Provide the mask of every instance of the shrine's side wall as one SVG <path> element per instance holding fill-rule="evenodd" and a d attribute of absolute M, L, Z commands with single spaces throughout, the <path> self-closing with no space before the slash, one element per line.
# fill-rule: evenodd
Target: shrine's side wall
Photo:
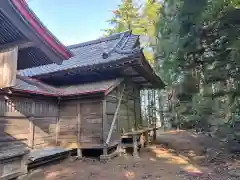
<path fill-rule="evenodd" d="M 141 125 L 141 116 L 140 95 L 140 88 L 134 84 L 128 81 L 124 81 L 126 82 L 122 83 L 111 92 L 106 98 L 106 113 L 107 125 L 105 135 L 106 138 L 113 120 L 114 114 L 116 111 L 119 99 L 120 99 L 122 90 L 124 89 L 123 95 L 121 102 L 120 109 L 119 109 L 117 121 L 114 126 L 113 131 L 111 138 L 112 143 L 114 141 L 120 140 L 120 137 L 121 133 L 131 131 L 132 129 L 136 129 L 140 127 Z M 125 84 L 125 88 L 124 88 L 124 84 Z"/>
<path fill-rule="evenodd" d="M 34 98 L 17 96 L 13 95 L 0 95 L 0 145 L 1 143 L 0 149 L 9 149 L 18 147 L 22 147 L 37 148 L 44 147 L 50 145 L 54 145 L 56 141 L 56 135 L 57 113 L 57 104 L 54 99 L 42 98 Z"/>

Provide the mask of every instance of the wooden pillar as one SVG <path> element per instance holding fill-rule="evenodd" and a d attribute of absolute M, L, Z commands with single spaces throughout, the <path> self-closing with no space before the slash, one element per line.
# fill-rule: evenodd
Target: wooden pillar
<path fill-rule="evenodd" d="M 148 90 L 144 89 L 144 94 L 145 98 L 144 102 L 145 101 L 144 107 L 145 111 L 145 116 L 146 126 L 149 127 L 149 123 L 148 110 L 148 103 L 147 98 L 148 100 L 147 91 Z"/>
<path fill-rule="evenodd" d="M 57 115 L 56 122 L 57 120 L 56 125 L 56 145 L 58 145 L 59 138 L 60 124 L 60 97 L 58 97 L 57 108 Z"/>
<path fill-rule="evenodd" d="M 144 132 L 145 141 L 145 145 L 148 146 L 149 144 L 149 132 L 147 131 Z"/>
<path fill-rule="evenodd" d="M 107 155 L 107 147 L 108 149 L 106 142 L 108 133 L 108 129 L 107 116 L 106 112 L 107 110 L 107 106 L 106 108 L 107 104 L 106 99 L 105 99 L 102 101 L 103 109 L 102 115 L 103 119 L 102 117 L 103 133 L 102 131 L 103 143 L 104 147 L 103 148 L 103 155 Z"/>
<path fill-rule="evenodd" d="M 151 108 L 150 101 L 150 92 L 148 89 L 147 92 L 148 102 L 147 100 L 148 104 L 147 102 L 148 106 L 148 122 L 149 120 L 148 125 L 149 123 L 151 127 L 152 123 L 151 114 L 151 110 L 150 106 Z"/>
<path fill-rule="evenodd" d="M 79 102 L 77 105 L 77 115 L 78 113 L 77 118 L 77 130 L 78 128 L 77 133 L 77 139 L 78 141 L 77 146 L 78 144 L 77 154 L 78 158 L 82 158 L 82 153 L 81 146 L 80 142 L 81 144 L 81 105 Z"/>
<path fill-rule="evenodd" d="M 35 118 L 31 117 L 29 119 L 29 146 L 32 150 L 34 147 L 34 139 L 35 129 L 34 122 L 33 124 L 34 119 Z"/>
<path fill-rule="evenodd" d="M 142 94 L 140 89 L 139 92 L 139 96 L 140 94 L 138 102 L 140 106 L 140 122 L 139 122 L 142 127 L 143 127 L 143 123 L 142 119 L 143 117 L 142 113 L 143 113 L 142 109 L 143 105 L 142 100 Z"/>
<path fill-rule="evenodd" d="M 29 119 L 29 146 L 32 150 L 34 148 L 34 144 L 35 128 L 34 122 L 35 110 L 35 103 L 33 100 L 32 105 L 32 109 L 31 107 L 32 112 L 31 113 L 31 117 Z"/>
<path fill-rule="evenodd" d="M 134 108 L 133 106 L 134 112 L 135 125 L 134 123 L 135 126 L 135 130 L 139 129 L 138 128 L 138 124 L 139 125 L 137 121 L 136 107 L 136 98 L 134 95 L 133 100 L 134 98 L 133 103 Z"/>
<path fill-rule="evenodd" d="M 137 136 L 135 133 L 132 137 L 133 139 L 133 157 L 135 158 L 139 158 L 138 149 Z"/>
<path fill-rule="evenodd" d="M 127 115 L 128 127 L 128 131 L 131 131 L 131 125 L 129 119 L 129 99 L 128 95 L 129 97 L 128 92 L 127 90 L 127 97 L 126 101 L 127 111 Z"/>
<path fill-rule="evenodd" d="M 153 109 L 154 107 L 153 112 L 153 114 L 154 126 L 153 139 L 155 142 L 156 138 L 156 124 L 157 120 L 156 111 L 156 95 L 155 90 L 152 90 L 153 95 L 152 93 Z"/>

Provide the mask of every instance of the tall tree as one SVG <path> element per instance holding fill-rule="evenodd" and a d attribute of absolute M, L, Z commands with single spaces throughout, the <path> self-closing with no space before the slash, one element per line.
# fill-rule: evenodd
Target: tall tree
<path fill-rule="evenodd" d="M 196 1 L 188 0 L 165 0 L 160 11 L 159 21 L 157 25 L 157 32 L 158 40 L 155 57 L 158 63 L 161 75 L 168 84 L 179 84 L 175 88 L 179 91 L 190 96 L 188 103 L 193 109 L 190 115 L 197 114 L 193 112 L 206 112 L 204 111 L 199 111 L 200 105 L 208 109 L 212 109 L 213 105 L 208 105 L 200 102 L 205 95 L 212 98 L 217 97 L 221 97 L 221 101 L 225 102 L 225 95 L 227 95 L 229 100 L 225 104 L 228 102 L 230 115 L 228 119 L 232 119 L 233 105 L 235 108 L 236 97 L 239 91 L 239 64 L 240 47 L 239 44 L 240 33 L 239 8 L 240 0 L 200 0 Z M 180 98 L 180 106 L 185 106 L 186 96 L 184 100 Z M 195 107 L 192 101 L 193 99 L 198 100 Z M 203 99 L 203 102 L 209 100 Z M 201 97 L 195 98 L 196 95 Z M 197 113 L 202 115 L 205 113 Z M 187 117 L 186 113 L 183 117 Z"/>
<path fill-rule="evenodd" d="M 153 48 L 156 41 L 155 32 L 155 25 L 158 19 L 160 5 L 162 5 L 158 2 L 153 0 L 147 0 L 145 3 L 136 5 L 135 4 L 132 0 L 122 0 L 121 4 L 118 6 L 117 10 L 113 11 L 113 18 L 108 21 L 110 25 L 110 28 L 104 30 L 106 35 L 115 34 L 113 33 L 122 32 L 128 30 L 132 30 L 133 34 L 136 34 L 141 36 L 141 44 L 144 48 L 144 53 L 146 57 L 150 62 L 153 66 L 154 63 Z"/>
<path fill-rule="evenodd" d="M 110 25 L 110 28 L 104 30 L 107 36 L 114 33 L 121 32 L 128 30 L 134 30 L 138 24 L 139 19 L 139 15 L 138 10 L 140 9 L 136 7 L 135 8 L 132 0 L 122 0 L 116 11 L 115 9 L 113 12 L 113 17 L 109 20 L 108 21 Z"/>

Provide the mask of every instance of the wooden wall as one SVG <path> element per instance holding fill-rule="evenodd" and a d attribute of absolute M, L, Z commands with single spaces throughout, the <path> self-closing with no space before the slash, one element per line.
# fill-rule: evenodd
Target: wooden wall
<path fill-rule="evenodd" d="M 0 145 L 1 143 L 0 149 L 9 148 L 15 148 L 15 146 L 20 147 L 18 146 L 25 147 L 36 148 L 44 146 L 55 143 L 56 130 L 56 124 L 57 108 L 53 100 L 43 99 L 33 99 L 14 96 L 1 95 L 0 98 Z"/>
<path fill-rule="evenodd" d="M 64 147 L 77 147 L 78 129 L 78 122 L 77 118 L 78 116 L 77 103 L 76 101 L 72 101 L 68 102 L 69 101 L 63 101 L 65 102 L 60 102 L 59 118 L 58 127 L 58 144 Z"/>
<path fill-rule="evenodd" d="M 121 131 L 130 131 L 133 129 L 135 129 L 141 125 L 141 116 L 140 95 L 140 88 L 130 82 L 125 82 L 125 88 L 123 96 L 121 105 L 119 111 L 117 124 L 116 122 L 115 127 L 111 139 L 112 141 L 117 140 L 121 139 L 120 138 Z M 106 110 L 107 118 L 107 130 L 109 130 L 113 119 L 113 116 L 116 110 L 121 91 L 123 87 L 123 84 L 121 84 L 110 93 L 106 98 L 107 106 Z"/>
<path fill-rule="evenodd" d="M 59 129 L 59 133 L 58 140 L 61 146 L 74 148 L 81 147 L 83 148 L 102 145 L 102 99 L 96 99 L 94 100 L 66 100 L 60 103 L 60 108 Z"/>
<path fill-rule="evenodd" d="M 117 96 L 120 90 L 120 87 L 117 87 L 114 91 L 109 94 L 110 95 L 106 97 L 106 113 L 105 130 L 104 134 L 105 138 L 105 142 L 106 141 L 111 125 L 113 120 L 114 114 L 116 110 L 118 102 L 118 99 L 111 97 L 112 96 Z M 114 125 L 114 127 L 111 138 L 111 142 L 115 141 L 120 139 L 120 130 L 118 120 L 117 118 L 117 122 Z"/>
<path fill-rule="evenodd" d="M 119 124 L 120 128 L 123 128 L 123 130 L 128 131 L 132 131 L 133 129 L 137 129 L 141 124 L 141 118 L 140 93 L 140 88 L 130 82 L 127 82 L 125 86 L 125 90 L 123 98 L 123 101 L 121 105 L 120 111 L 120 115 Z"/>
<path fill-rule="evenodd" d="M 60 146 L 69 148 L 86 147 L 96 147 L 102 146 L 106 139 L 111 126 L 118 102 L 118 98 L 123 87 L 123 84 L 119 84 L 105 99 L 99 96 L 94 98 L 77 99 L 78 97 L 71 99 L 63 99 L 59 102 L 56 97 L 54 100 L 49 98 L 41 99 L 35 97 L 29 98 L 11 95 L 0 95 L 0 148 L 12 146 L 21 146 L 33 148 L 35 149 L 50 146 Z M 111 142 L 120 140 L 121 130 L 130 131 L 138 127 L 141 125 L 140 100 L 140 88 L 129 82 L 126 84 L 124 93 L 118 116 L 117 123 L 115 124 L 111 138 Z"/>
<path fill-rule="evenodd" d="M 80 104 L 81 116 L 81 137 L 80 141 L 81 143 L 87 145 L 88 143 L 90 147 L 91 144 L 101 144 L 101 146 L 103 142 L 102 135 L 102 101 L 98 101 L 94 102 L 82 103 Z"/>

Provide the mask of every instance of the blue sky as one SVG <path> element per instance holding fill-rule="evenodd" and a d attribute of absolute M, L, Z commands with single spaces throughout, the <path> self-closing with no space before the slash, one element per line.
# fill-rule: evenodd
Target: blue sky
<path fill-rule="evenodd" d="M 31 8 L 52 33 L 63 43 L 66 45 L 74 44 L 98 38 L 104 33 L 100 30 L 108 27 L 108 23 L 105 21 L 112 17 L 112 10 L 116 9 L 118 4 L 120 4 L 120 0 L 29 0 L 29 5 Z"/>

